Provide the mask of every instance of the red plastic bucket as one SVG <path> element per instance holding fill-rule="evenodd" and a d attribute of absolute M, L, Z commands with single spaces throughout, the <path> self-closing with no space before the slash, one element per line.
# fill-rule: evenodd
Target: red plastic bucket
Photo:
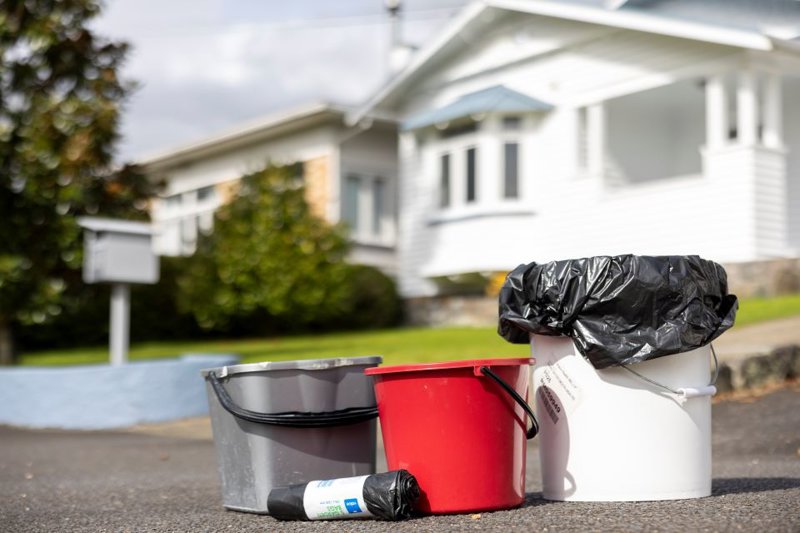
<path fill-rule="evenodd" d="M 424 513 L 450 513 L 513 508 L 521 504 L 525 496 L 526 438 L 532 438 L 539 428 L 526 401 L 532 358 L 474 360 L 427 364 L 377 367 L 365 369 L 365 374 L 375 377 L 375 392 L 389 470 L 406 469 L 419 481 L 421 495 L 417 508 Z M 531 418 L 532 428 L 526 432 L 526 414 Z"/>

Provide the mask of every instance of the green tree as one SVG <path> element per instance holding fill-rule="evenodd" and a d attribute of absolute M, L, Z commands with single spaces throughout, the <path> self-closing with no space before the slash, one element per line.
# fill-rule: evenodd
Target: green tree
<path fill-rule="evenodd" d="M 13 328 L 18 324 L 39 323 L 60 312 L 70 295 L 79 291 L 82 243 L 76 217 L 85 214 L 146 218 L 146 198 L 153 188 L 135 167 L 112 168 L 113 147 L 118 138 L 119 108 L 132 87 L 117 77 L 128 46 L 98 37 L 87 26 L 101 8 L 96 0 L 0 0 L 0 364 L 13 362 Z"/>
<path fill-rule="evenodd" d="M 296 166 L 273 166 L 242 178 L 236 198 L 217 212 L 213 234 L 202 240 L 195 255 L 190 259 L 179 281 L 181 292 L 181 307 L 192 312 L 202 328 L 222 330 L 249 320 L 259 320 L 247 333 L 253 333 L 278 328 L 305 327 L 333 322 L 351 310 L 350 267 L 343 262 L 348 246 L 342 228 L 333 227 L 311 214 L 305 199 L 304 189 Z"/>

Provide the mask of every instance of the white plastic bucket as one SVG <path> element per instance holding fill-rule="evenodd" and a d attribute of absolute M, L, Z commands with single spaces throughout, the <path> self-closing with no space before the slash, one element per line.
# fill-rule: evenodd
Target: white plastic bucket
<path fill-rule="evenodd" d="M 563 501 L 636 501 L 682 499 L 709 496 L 711 492 L 711 397 L 717 390 L 709 384 L 711 351 L 708 347 L 643 362 L 629 367 L 645 378 L 619 367 L 596 370 L 583 358 L 570 338 L 531 335 L 532 353 L 536 360 L 533 372 L 534 401 L 540 425 L 539 443 L 544 499 Z M 646 378 L 675 391 L 669 392 Z"/>

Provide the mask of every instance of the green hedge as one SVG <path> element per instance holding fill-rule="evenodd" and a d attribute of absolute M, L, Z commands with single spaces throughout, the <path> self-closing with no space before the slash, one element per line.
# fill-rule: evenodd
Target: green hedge
<path fill-rule="evenodd" d="M 226 327 L 208 330 L 201 329 L 190 312 L 179 310 L 177 277 L 191 258 L 177 258 L 163 257 L 161 261 L 161 279 L 156 285 L 136 285 L 131 288 L 131 342 L 176 340 L 227 337 L 238 338 L 293 332 L 373 329 L 391 327 L 400 324 L 402 306 L 393 281 L 379 270 L 371 267 L 356 265 L 350 266 L 347 284 L 351 293 L 349 310 L 328 323 L 320 323 L 297 317 L 293 320 L 277 319 L 260 312 L 236 316 Z M 108 340 L 110 285 L 84 285 L 71 296 L 62 313 L 46 324 L 16 327 L 15 332 L 20 351 L 27 352 L 49 349 L 104 345 Z"/>

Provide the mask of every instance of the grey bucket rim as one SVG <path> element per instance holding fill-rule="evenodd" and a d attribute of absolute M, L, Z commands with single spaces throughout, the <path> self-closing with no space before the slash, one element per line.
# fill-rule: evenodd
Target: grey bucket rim
<path fill-rule="evenodd" d="M 209 373 L 214 372 L 220 379 L 231 375 L 258 372 L 265 372 L 287 370 L 324 370 L 349 366 L 362 366 L 376 364 L 381 364 L 383 360 L 382 356 L 359 356 L 357 357 L 346 357 L 284 361 L 271 361 L 233 365 L 228 365 L 221 367 L 203 369 L 199 372 L 204 378 L 208 377 Z"/>

